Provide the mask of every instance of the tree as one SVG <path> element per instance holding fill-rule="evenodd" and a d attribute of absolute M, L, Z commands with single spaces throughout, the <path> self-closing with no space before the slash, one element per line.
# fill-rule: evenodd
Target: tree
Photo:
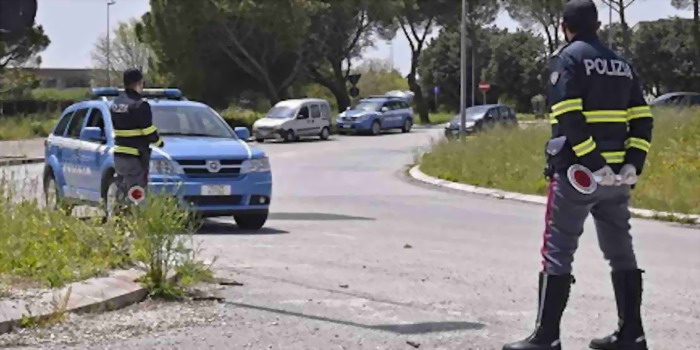
<path fill-rule="evenodd" d="M 518 31 L 512 34 L 505 30 L 499 31 L 494 30 L 490 37 L 489 44 L 493 53 L 486 69 L 485 74 L 492 86 L 493 93 L 498 94 L 504 99 L 516 103 L 513 107 L 520 111 L 530 111 L 532 97 L 539 92 L 543 94 L 540 76 L 545 69 L 548 56 L 543 49 L 544 44 L 541 39 L 525 31 Z"/>
<path fill-rule="evenodd" d="M 492 85 L 492 89 L 489 93 L 490 100 L 501 98 L 515 101 L 517 105 L 512 107 L 522 111 L 530 109 L 530 101 L 533 96 L 542 92 L 543 85 L 540 81 L 540 74 L 545 69 L 546 48 L 542 39 L 525 30 L 514 33 L 493 27 L 480 29 L 477 33 L 483 44 L 476 48 L 477 55 L 482 58 L 475 69 L 479 75 L 482 70 Z M 422 87 L 440 86 L 442 91 L 441 99 L 444 105 L 455 111 L 459 111 L 460 101 L 460 29 L 456 24 L 442 29 L 439 36 L 431 42 L 423 57 L 419 73 L 422 78 Z M 468 62 L 468 73 L 472 72 L 471 62 Z M 478 93 L 477 103 L 483 103 Z M 468 94 L 474 87 L 468 85 Z"/>
<path fill-rule="evenodd" d="M 694 60 L 697 58 L 693 46 L 692 21 L 688 19 L 674 18 L 640 23 L 634 36 L 633 57 L 634 66 L 643 84 L 645 91 L 651 94 L 658 95 L 666 92 L 679 91 L 700 91 L 700 67 L 694 64 Z"/>
<path fill-rule="evenodd" d="M 561 17 L 566 0 L 503 0 L 503 3 L 510 16 L 526 29 L 529 29 L 535 26 L 540 26 L 544 31 L 547 42 L 548 51 L 550 55 L 559 47 L 560 43 L 559 27 L 561 22 Z"/>
<path fill-rule="evenodd" d="M 629 58 L 631 55 L 631 40 L 630 29 L 626 21 L 626 9 L 637 1 L 635 0 L 601 0 L 604 4 L 612 8 L 616 12 L 617 12 L 620 18 L 620 22 L 622 30 L 623 46 L 623 50 L 625 57 Z"/>
<path fill-rule="evenodd" d="M 362 74 L 362 78 L 357 85 L 361 92 L 361 96 L 365 96 L 381 95 L 389 91 L 397 90 L 404 91 L 408 89 L 407 83 L 401 73 L 391 67 L 391 63 L 383 60 L 368 60 L 353 72 Z"/>
<path fill-rule="evenodd" d="M 45 34 L 42 26 L 34 24 L 37 4 L 35 0 L 15 1 L 7 0 L 0 2 L 0 73 L 1 75 L 7 66 L 14 67 L 22 66 L 29 62 L 39 64 L 42 60 L 37 55 L 49 45 L 50 41 Z M 0 88 L 5 92 L 36 85 L 36 78 L 22 72 L 16 72 L 3 79 L 6 84 L 10 82 L 8 88 Z M 17 86 L 12 86 L 17 82 Z"/>
<path fill-rule="evenodd" d="M 120 22 L 118 26 L 113 33 L 113 37 L 109 46 L 111 72 L 110 73 L 112 77 L 118 77 L 120 72 L 130 68 L 137 68 L 143 72 L 147 72 L 152 53 L 150 48 L 139 40 L 135 29 L 140 25 L 140 21 L 134 19 L 129 22 Z M 108 68 L 108 48 L 106 35 L 99 38 L 95 44 L 91 53 L 94 67 L 105 73 Z M 99 85 L 104 85 L 104 74 L 98 74 L 95 78 Z"/>
<path fill-rule="evenodd" d="M 693 8 L 693 35 L 695 44 L 696 52 L 696 60 L 695 62 L 696 66 L 700 66 L 700 0 L 671 0 L 673 6 L 680 9 L 684 9 Z"/>
<path fill-rule="evenodd" d="M 352 60 L 360 55 L 362 50 L 372 44 L 372 36 L 381 28 L 378 19 L 385 14 L 386 2 L 381 2 L 370 0 L 349 0 L 345 1 L 323 0 L 323 8 L 312 17 L 309 38 L 310 39 L 307 68 L 311 79 L 315 82 L 327 88 L 334 95 L 339 110 L 345 110 L 351 103 L 347 87 L 347 80 L 352 68 Z"/>
<path fill-rule="evenodd" d="M 289 0 L 270 2 L 255 2 L 246 0 L 228 1 L 219 0 L 191 1 L 151 0 L 151 11 L 143 17 L 143 26 L 138 29 L 139 37 L 153 49 L 156 57 L 150 61 L 156 77 L 182 87 L 187 94 L 216 106 L 226 106 L 236 96 L 262 93 L 274 102 L 287 97 L 291 85 L 300 78 L 304 67 L 303 48 L 308 42 L 307 31 L 310 21 L 310 13 L 318 3 L 310 0 Z"/>
<path fill-rule="evenodd" d="M 42 26 L 37 25 L 24 32 L 23 36 L 10 40 L 0 40 L 0 72 L 6 67 L 20 64 L 35 56 L 49 45 L 50 41 L 48 37 L 45 34 Z"/>
<path fill-rule="evenodd" d="M 309 42 L 307 35 L 312 15 L 319 7 L 319 2 L 304 0 L 290 0 L 270 2 L 256 2 L 244 0 L 235 1 L 221 0 L 208 0 L 215 14 L 212 18 L 215 28 L 211 39 L 226 56 L 236 65 L 257 81 L 270 100 L 275 103 L 288 97 L 288 89 L 300 76 L 304 68 L 305 58 L 305 50 Z"/>
<path fill-rule="evenodd" d="M 453 0 L 395 0 L 394 4 L 395 22 L 408 41 L 412 52 L 410 72 L 407 77 L 408 85 L 415 95 L 414 99 L 419 116 L 423 123 L 429 123 L 429 113 L 427 103 L 417 76 L 422 54 L 430 34 L 438 26 L 453 23 L 459 23 L 461 18 L 461 1 Z M 470 10 L 466 19 L 471 33 L 479 26 L 493 21 L 499 7 L 497 0 L 468 0 Z M 471 40 L 476 43 L 476 35 L 470 35 Z"/>
<path fill-rule="evenodd" d="M 598 34 L 601 40 L 613 50 L 623 47 L 622 27 L 620 23 L 612 23 L 607 25 L 606 25 L 600 30 Z"/>

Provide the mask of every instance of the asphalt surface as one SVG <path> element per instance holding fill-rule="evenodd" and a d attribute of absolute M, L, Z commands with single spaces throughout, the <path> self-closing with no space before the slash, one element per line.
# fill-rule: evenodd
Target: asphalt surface
<path fill-rule="evenodd" d="M 218 322 L 148 332 L 123 339 L 104 340 L 96 344 L 77 341 L 60 348 L 167 349 L 415 349 L 500 349 L 503 343 L 527 336 L 534 325 L 544 207 L 450 192 L 417 184 L 403 174 L 416 155 L 440 136 L 441 129 L 421 129 L 408 134 L 391 134 L 378 137 L 335 137 L 333 141 L 261 145 L 271 158 L 274 175 L 273 213 L 265 229 L 258 233 L 240 231 L 230 219 L 209 220 L 198 236 L 204 258 L 215 258 L 218 273 L 234 277 L 245 285 L 221 291 L 226 300 L 217 305 Z M 647 271 L 643 314 L 651 349 L 700 349 L 700 231 L 675 224 L 634 219 L 633 232 L 640 266 Z M 592 223 L 588 221 L 575 262 L 576 283 L 562 324 L 564 349 L 585 349 L 591 337 L 604 335 L 616 327 L 614 299 L 607 266 L 597 246 Z M 39 175 L 41 165 L 14 168 L 16 173 Z"/>

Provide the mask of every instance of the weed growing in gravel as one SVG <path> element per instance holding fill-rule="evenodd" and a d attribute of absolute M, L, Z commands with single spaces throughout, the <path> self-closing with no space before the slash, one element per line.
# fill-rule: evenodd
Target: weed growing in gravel
<path fill-rule="evenodd" d="M 176 299 L 184 296 L 183 285 L 170 277 L 174 273 L 180 273 L 179 278 L 191 283 L 198 279 L 210 277 L 209 268 L 196 260 L 192 236 L 198 227 L 198 223 L 192 214 L 182 209 L 177 198 L 158 194 L 151 194 L 147 201 L 136 207 L 132 208 L 132 213 L 124 218 L 124 223 L 128 231 L 134 233 L 134 258 L 148 269 L 142 282 L 149 288 L 151 297 L 161 297 L 169 299 Z"/>

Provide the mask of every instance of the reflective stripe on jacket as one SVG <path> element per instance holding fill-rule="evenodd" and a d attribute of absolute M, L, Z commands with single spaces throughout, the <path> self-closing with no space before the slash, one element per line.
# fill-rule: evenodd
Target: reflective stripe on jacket
<path fill-rule="evenodd" d="M 124 93 L 114 100 L 111 106 L 111 112 L 114 130 L 116 147 L 115 145 L 114 153 L 129 155 L 138 156 L 142 153 L 141 150 L 148 149 L 150 144 L 157 147 L 162 147 L 164 143 L 160 137 L 157 128 L 153 124 L 153 120 L 151 108 L 148 102 L 144 100 L 140 94 L 133 90 L 127 89 Z"/>
<path fill-rule="evenodd" d="M 653 124 L 652 112 L 643 97 L 642 91 L 636 75 L 628 63 L 602 44 L 595 34 L 577 36 L 574 40 L 555 54 L 550 61 L 550 84 L 548 100 L 551 110 L 552 137 L 565 136 L 579 163 L 595 171 L 608 164 L 618 173 L 624 163 L 633 164 L 641 174 L 647 154 L 650 148 Z"/>

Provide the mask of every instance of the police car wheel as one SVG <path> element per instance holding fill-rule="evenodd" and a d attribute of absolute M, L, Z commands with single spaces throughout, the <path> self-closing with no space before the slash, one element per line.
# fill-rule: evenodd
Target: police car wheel
<path fill-rule="evenodd" d="M 262 228 L 266 222 L 268 217 L 269 212 L 267 211 L 262 213 L 248 214 L 237 214 L 233 216 L 239 228 L 245 230 L 258 230 Z"/>
<path fill-rule="evenodd" d="M 261 138 L 257 138 L 256 141 L 258 143 L 264 143 L 265 139 Z"/>
<path fill-rule="evenodd" d="M 406 119 L 404 122 L 404 123 L 401 130 L 403 133 L 407 133 L 411 131 L 412 125 L 412 123 L 410 119 Z"/>
<path fill-rule="evenodd" d="M 109 219 L 113 217 L 118 209 L 119 201 L 119 188 L 115 176 L 107 177 L 106 183 L 104 184 L 103 197 L 103 207 L 105 219 Z"/>
<path fill-rule="evenodd" d="M 324 127 L 321 131 L 320 135 L 319 136 L 321 140 L 328 140 L 330 137 L 330 131 L 328 128 Z"/>
<path fill-rule="evenodd" d="M 53 210 L 61 210 L 64 214 L 69 215 L 72 213 L 74 206 L 68 203 L 66 203 L 65 199 L 60 196 L 58 185 L 52 172 L 46 175 L 44 182 L 44 190 L 45 204 L 48 209 Z"/>
<path fill-rule="evenodd" d="M 372 124 L 371 129 L 371 134 L 375 136 L 380 134 L 381 132 L 381 126 L 378 121 L 374 121 Z"/>

